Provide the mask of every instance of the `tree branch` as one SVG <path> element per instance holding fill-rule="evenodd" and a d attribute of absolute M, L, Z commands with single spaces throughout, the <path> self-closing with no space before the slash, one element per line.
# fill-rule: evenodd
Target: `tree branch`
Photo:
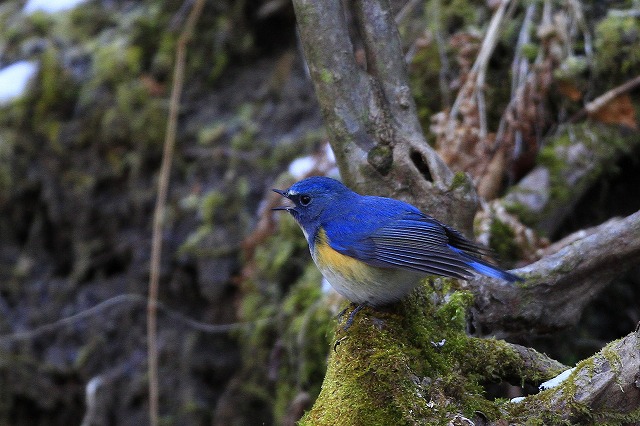
<path fill-rule="evenodd" d="M 477 336 L 493 336 L 501 338 L 549 333 L 577 323 L 584 308 L 592 300 L 615 278 L 640 263 L 640 211 L 622 219 L 613 219 L 589 231 L 581 231 L 567 238 L 568 244 L 555 253 L 546 256 L 537 262 L 515 271 L 526 279 L 525 285 L 505 285 L 481 278 L 477 278 L 470 282 L 476 297 L 472 313 L 472 322 Z"/>
<path fill-rule="evenodd" d="M 523 346 L 506 342 L 502 340 L 477 338 L 470 338 L 464 353 L 460 353 L 460 358 L 483 356 L 489 353 L 495 354 L 495 358 L 501 361 L 498 365 L 489 362 L 479 365 L 480 368 L 470 373 L 481 374 L 485 377 L 489 377 L 493 374 L 499 379 L 508 381 L 514 384 L 521 385 L 523 381 L 531 383 L 539 383 L 543 380 L 547 380 L 554 377 L 569 368 L 565 365 L 533 349 Z M 474 364 L 468 360 L 467 364 Z"/>
<path fill-rule="evenodd" d="M 361 34 L 367 61 L 366 69 L 358 65 L 355 59 L 343 8 L 340 1 L 293 0 L 303 48 L 325 121 L 331 135 L 331 142 L 341 174 L 346 183 L 362 192 L 391 196 L 416 203 L 418 207 L 465 231 L 470 231 L 477 204 L 477 196 L 467 176 L 453 173 L 425 140 L 417 116 L 415 104 L 411 95 L 398 32 L 386 0 L 346 2 L 356 18 L 357 33 Z"/>
<path fill-rule="evenodd" d="M 640 74 L 632 79 L 608 91 L 585 105 L 583 109 L 571 117 L 570 121 L 575 122 L 581 119 L 586 115 L 591 115 L 595 113 L 618 96 L 634 89 L 640 85 Z"/>
<path fill-rule="evenodd" d="M 511 415 L 510 422 L 520 423 L 531 418 L 537 418 L 545 424 L 602 424 L 610 422 L 617 424 L 630 424 L 640 420 L 640 334 L 636 331 L 617 341 L 612 342 L 595 355 L 579 363 L 566 380 L 558 386 L 528 397 L 516 404 L 509 404 L 508 409 Z"/>

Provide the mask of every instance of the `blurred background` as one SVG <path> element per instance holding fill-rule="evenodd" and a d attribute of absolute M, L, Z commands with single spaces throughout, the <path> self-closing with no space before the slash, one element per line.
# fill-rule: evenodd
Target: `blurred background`
<path fill-rule="evenodd" d="M 154 204 L 168 112 L 176 44 L 194 1 L 163 0 L 7 1 L 0 2 L 0 425 L 139 425 L 148 423 L 146 308 Z M 162 425 L 196 425 L 293 424 L 317 397 L 333 335 L 334 317 L 344 303 L 325 286 L 310 259 L 305 239 L 291 218 L 273 216 L 268 208 L 279 202 L 269 188 L 283 188 L 310 174 L 338 175 L 297 37 L 293 7 L 288 0 L 207 0 L 187 50 L 184 87 L 164 225 L 158 317 L 160 409 Z M 531 36 L 522 51 L 532 62 L 543 46 L 544 30 L 559 33 L 561 58 L 552 64 L 547 90 L 536 94 L 546 107 L 501 178 L 486 198 L 499 197 L 544 158 L 544 138 L 553 134 L 589 100 L 640 74 L 640 5 L 634 1 L 586 1 L 554 4 L 551 28 L 543 26 L 543 1 L 531 16 Z M 477 52 L 495 4 L 468 0 L 394 0 L 414 95 L 428 140 L 436 145 L 438 113 L 450 107 L 463 75 Z M 543 236 L 552 242 L 574 231 L 640 210 L 640 166 L 637 122 L 640 97 L 637 88 L 591 122 L 626 147 L 597 177 L 570 214 Z M 522 341 L 569 365 L 595 352 L 609 341 L 629 333 L 640 319 L 640 272 L 640 267 L 610 286 L 586 311 L 579 325 L 561 334 Z M 514 51 L 530 2 L 513 2 L 489 67 L 487 96 L 496 106 L 487 117 L 495 130 L 508 103 Z M 510 268 L 531 260 L 520 254 L 506 259 Z M 572 32 L 563 26 L 567 19 L 575 24 Z"/>

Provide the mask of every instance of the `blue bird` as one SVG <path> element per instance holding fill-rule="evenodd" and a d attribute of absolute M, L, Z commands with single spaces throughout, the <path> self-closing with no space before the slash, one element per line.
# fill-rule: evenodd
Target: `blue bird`
<path fill-rule="evenodd" d="M 298 223 L 307 239 L 312 257 L 324 277 L 338 292 L 352 302 L 361 305 L 380 306 L 403 299 L 426 275 L 434 275 L 466 279 L 477 273 L 510 282 L 521 281 L 520 277 L 500 269 L 480 258 L 489 251 L 467 239 L 458 231 L 423 213 L 412 205 L 395 199 L 357 194 L 335 179 L 324 177 L 310 177 L 296 183 L 287 190 L 273 190 L 291 201 L 293 205 L 273 209 L 288 211 Z"/>

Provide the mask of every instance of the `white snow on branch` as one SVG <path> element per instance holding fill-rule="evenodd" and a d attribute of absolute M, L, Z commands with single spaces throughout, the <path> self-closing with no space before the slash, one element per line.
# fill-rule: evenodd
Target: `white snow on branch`
<path fill-rule="evenodd" d="M 553 388 L 559 385 L 568 378 L 571 373 L 575 370 L 575 367 L 570 369 L 566 370 L 557 376 L 547 381 L 540 384 L 539 388 L 541 391 Z"/>

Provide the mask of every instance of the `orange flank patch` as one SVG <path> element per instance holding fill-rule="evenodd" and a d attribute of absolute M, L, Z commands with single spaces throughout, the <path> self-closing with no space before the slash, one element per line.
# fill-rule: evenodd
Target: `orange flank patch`
<path fill-rule="evenodd" d="M 370 266 L 349 256 L 340 253 L 332 248 L 328 243 L 326 232 L 322 228 L 318 234 L 315 244 L 315 259 L 318 266 L 321 270 L 326 268 L 331 270 L 335 273 L 343 276 L 344 278 L 356 281 L 364 281 L 368 278 Z"/>

